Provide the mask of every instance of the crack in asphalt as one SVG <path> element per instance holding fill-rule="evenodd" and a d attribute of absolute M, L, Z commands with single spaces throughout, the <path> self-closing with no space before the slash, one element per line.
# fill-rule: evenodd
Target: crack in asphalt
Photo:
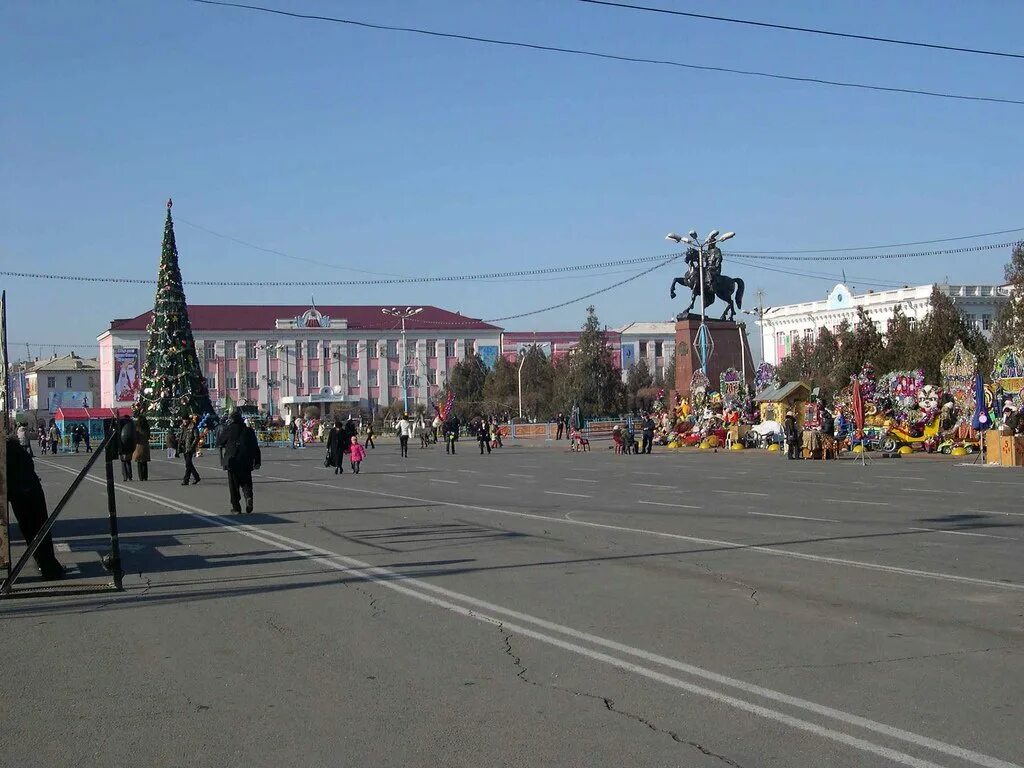
<path fill-rule="evenodd" d="M 526 678 L 527 668 L 523 663 L 521 656 L 515 653 L 511 641 L 512 635 L 499 623 L 498 628 L 504 640 L 504 653 L 511 658 L 517 670 L 516 677 L 522 682 L 536 687 L 547 688 L 570 694 L 576 697 L 592 699 L 601 702 L 604 707 L 608 711 L 639 723 L 655 733 L 666 735 L 679 744 L 691 747 L 734 768 L 743 768 L 742 765 L 723 755 L 716 753 L 699 743 L 685 738 L 675 731 L 659 727 L 645 717 L 617 708 L 612 698 L 553 684 L 545 684 Z"/>
<path fill-rule="evenodd" d="M 740 586 L 751 591 L 749 597 L 754 603 L 756 608 L 760 606 L 760 602 L 756 597 L 758 589 L 740 580 L 733 578 L 712 570 L 710 566 L 702 563 L 694 563 L 694 565 L 703 569 L 723 583 L 728 583 Z"/>

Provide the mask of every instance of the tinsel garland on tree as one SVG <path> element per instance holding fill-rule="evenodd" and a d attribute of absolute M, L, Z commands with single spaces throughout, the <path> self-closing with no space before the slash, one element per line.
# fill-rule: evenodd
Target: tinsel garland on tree
<path fill-rule="evenodd" d="M 135 405 L 136 415 L 145 415 L 155 430 L 177 427 L 186 416 L 196 416 L 198 420 L 213 412 L 205 378 L 200 367 L 188 313 L 179 264 L 171 213 L 172 201 L 168 202 L 152 322 L 147 326 L 149 337 L 139 399 Z"/>

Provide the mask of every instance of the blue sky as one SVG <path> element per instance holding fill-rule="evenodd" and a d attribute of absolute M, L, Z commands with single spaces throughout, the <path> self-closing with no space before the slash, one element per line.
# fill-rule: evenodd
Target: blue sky
<path fill-rule="evenodd" d="M 0 262 L 6 270 L 155 277 L 166 197 L 172 196 L 185 279 L 335 279 L 361 276 L 344 268 L 413 275 L 488 271 L 656 255 L 671 250 L 662 238 L 668 230 L 735 229 L 735 250 L 821 248 L 927 239 L 1024 226 L 1019 203 L 1024 151 L 1020 130 L 1024 107 L 843 90 L 479 45 L 282 18 L 176 0 L 37 0 L 5 4 L 0 29 L 0 64 L 6 76 L 0 127 Z M 1021 99 L 1024 62 L 762 30 L 599 7 L 563 0 L 264 0 L 260 4 L 298 11 L 631 55 Z M 1001 1 L 852 3 L 659 0 L 664 7 L 1017 52 L 1024 5 Z M 256 289 L 188 288 L 194 303 L 304 303 L 313 291 L 318 303 L 429 303 L 487 318 L 538 308 L 610 285 L 627 273 L 555 280 L 386 287 Z M 111 318 L 136 315 L 152 306 L 152 288 L 7 280 L 10 340 L 52 343 L 91 342 Z M 844 265 L 857 278 L 908 283 L 999 281 L 1007 250 L 972 255 Z M 605 324 L 668 318 L 683 307 L 668 299 L 668 267 L 593 300 Z M 823 297 L 830 281 L 783 275 L 727 262 L 725 272 L 746 278 L 748 303 L 760 287 L 769 305 Z M 574 328 L 581 324 L 586 302 L 505 325 L 511 329 Z M 213 237 L 182 220 L 263 246 L 339 266 L 332 270 L 276 257 Z M 837 264 L 814 264 L 805 268 L 840 274 Z"/>

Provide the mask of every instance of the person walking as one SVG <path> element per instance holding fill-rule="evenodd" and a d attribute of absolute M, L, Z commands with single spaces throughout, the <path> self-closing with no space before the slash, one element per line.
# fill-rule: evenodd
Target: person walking
<path fill-rule="evenodd" d="M 296 435 L 296 447 L 301 448 L 305 448 L 305 436 L 304 432 L 305 428 L 305 422 L 301 415 L 295 419 Z"/>
<path fill-rule="evenodd" d="M 73 448 L 73 452 L 78 454 L 81 441 L 81 425 L 74 425 L 71 430 L 71 435 Z"/>
<path fill-rule="evenodd" d="M 653 440 L 656 428 L 656 423 L 649 412 L 643 421 L 642 428 L 642 448 L 641 453 L 646 454 L 651 454 L 653 445 Z"/>
<path fill-rule="evenodd" d="M 801 437 L 797 422 L 793 412 L 789 411 L 786 415 L 783 428 L 787 443 L 787 458 L 791 460 L 800 459 L 801 441 Z"/>
<path fill-rule="evenodd" d="M 374 430 L 372 418 L 366 424 L 364 447 L 375 449 L 374 434 Z"/>
<path fill-rule="evenodd" d="M 485 418 L 481 418 L 478 425 L 477 434 L 480 450 L 480 455 L 483 455 L 485 448 L 488 455 L 491 453 L 490 442 L 490 428 L 488 423 Z"/>
<path fill-rule="evenodd" d="M 48 517 L 45 495 L 39 478 L 35 470 L 31 451 L 26 449 L 19 439 L 8 437 L 6 447 L 6 494 L 22 534 L 28 543 L 32 541 L 44 525 Z M 52 536 L 48 533 L 42 540 L 33 556 L 44 581 L 64 578 L 65 570 L 55 556 Z"/>
<path fill-rule="evenodd" d="M 117 438 L 118 442 L 117 451 L 121 464 L 123 482 L 133 481 L 132 460 L 137 443 L 137 435 L 134 423 L 129 415 L 122 415 L 118 423 L 118 429 Z"/>
<path fill-rule="evenodd" d="M 396 426 L 396 431 L 398 435 L 400 443 L 400 453 L 401 457 L 408 458 L 408 445 L 409 439 L 412 433 L 412 425 L 408 418 L 408 414 L 403 414 L 403 416 Z"/>
<path fill-rule="evenodd" d="M 291 446 L 293 450 L 297 448 L 297 423 L 294 419 L 289 423 L 289 428 L 291 440 Z"/>
<path fill-rule="evenodd" d="M 145 415 L 140 415 L 137 420 L 135 428 L 136 436 L 136 443 L 132 458 L 136 463 L 138 471 L 138 476 L 140 481 L 148 481 L 148 465 L 151 460 L 150 443 L 151 431 L 151 427 Z"/>
<path fill-rule="evenodd" d="M 431 433 L 432 441 L 435 445 L 438 441 L 439 435 L 442 425 L 442 421 L 439 415 L 435 415 L 431 425 Z"/>
<path fill-rule="evenodd" d="M 431 428 L 421 416 L 418 422 L 418 426 L 420 437 L 420 445 L 421 449 L 428 448 L 431 442 Z"/>
<path fill-rule="evenodd" d="M 183 419 L 178 439 L 179 449 L 184 458 L 185 464 L 185 473 L 181 484 L 185 486 L 190 484 L 190 479 L 193 485 L 199 483 L 201 479 L 194 465 L 194 460 L 198 439 L 198 431 L 194 417 L 187 417 Z"/>
<path fill-rule="evenodd" d="M 353 473 L 358 474 L 360 473 L 361 464 L 364 459 L 366 454 L 365 447 L 359 444 L 358 440 L 355 440 L 352 444 L 350 449 L 351 467 Z"/>
<path fill-rule="evenodd" d="M 228 426 L 218 434 L 218 445 L 221 449 L 222 465 L 227 472 L 229 491 L 230 511 L 237 514 L 242 513 L 241 498 L 245 497 L 245 513 L 252 513 L 254 504 L 252 472 L 259 469 L 261 465 L 261 453 L 256 435 L 253 429 L 244 423 L 240 411 L 236 409 L 230 414 Z"/>
<path fill-rule="evenodd" d="M 48 430 L 44 422 L 37 422 L 36 435 L 41 454 L 45 455 L 48 451 Z"/>
<path fill-rule="evenodd" d="M 461 425 L 457 416 L 452 413 L 445 421 L 443 427 L 444 436 L 446 443 L 446 453 L 454 455 L 456 452 L 456 445 L 459 437 L 459 433 Z"/>
<path fill-rule="evenodd" d="M 502 426 L 496 423 L 492 425 L 492 440 L 495 448 L 503 448 L 502 433 Z"/>
<path fill-rule="evenodd" d="M 556 429 L 556 440 L 560 440 L 563 438 L 563 434 L 565 425 L 564 413 L 559 412 L 556 418 L 557 422 Z"/>
<path fill-rule="evenodd" d="M 172 459 L 177 457 L 178 453 L 177 447 L 178 445 L 178 440 L 177 435 L 174 429 L 168 429 L 165 436 L 166 442 L 166 451 L 167 459 Z"/>
<path fill-rule="evenodd" d="M 34 456 L 31 444 L 31 440 L 26 425 L 22 424 L 19 424 L 16 431 L 17 441 L 20 446 L 25 450 L 30 457 Z"/>
<path fill-rule="evenodd" d="M 48 432 L 50 448 L 52 454 L 56 455 L 58 451 L 58 446 L 60 439 L 60 432 L 55 423 L 50 425 Z"/>
<path fill-rule="evenodd" d="M 334 468 L 335 475 L 343 472 L 343 465 L 342 436 L 344 432 L 344 427 L 340 421 L 340 416 L 327 434 L 327 449 L 325 461 L 325 466 Z"/>
<path fill-rule="evenodd" d="M 85 445 L 85 449 L 87 453 L 91 453 L 91 442 L 90 438 L 89 429 L 85 424 L 80 427 L 83 440 Z"/>
<path fill-rule="evenodd" d="M 323 444 L 325 437 L 325 426 L 324 421 L 321 420 L 317 427 L 317 441 Z"/>

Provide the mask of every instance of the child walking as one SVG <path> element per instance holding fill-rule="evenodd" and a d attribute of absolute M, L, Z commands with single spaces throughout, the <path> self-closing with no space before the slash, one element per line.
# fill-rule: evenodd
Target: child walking
<path fill-rule="evenodd" d="M 355 475 L 359 473 L 362 460 L 365 458 L 366 452 L 365 447 L 356 440 L 354 440 L 351 446 L 350 451 L 351 468 Z"/>

